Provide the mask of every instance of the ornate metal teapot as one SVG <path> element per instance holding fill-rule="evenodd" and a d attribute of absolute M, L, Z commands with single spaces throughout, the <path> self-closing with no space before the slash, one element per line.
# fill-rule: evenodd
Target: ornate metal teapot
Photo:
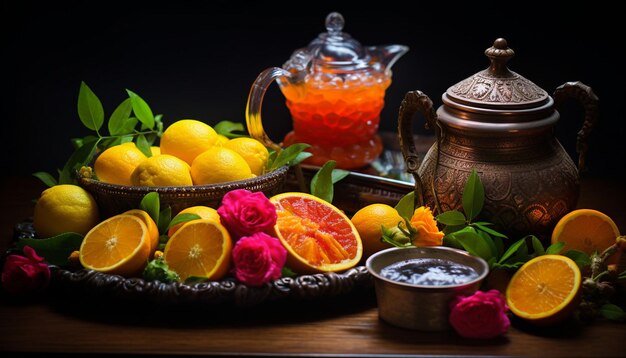
<path fill-rule="evenodd" d="M 533 234 L 545 239 L 562 216 L 575 208 L 579 194 L 579 173 L 584 167 L 587 148 L 586 140 L 597 118 L 597 98 L 591 88 L 579 82 L 569 82 L 557 88 L 552 97 L 532 82 L 507 68 L 506 63 L 514 56 L 514 51 L 509 48 L 505 39 L 499 38 L 484 52 L 492 63 L 488 68 L 448 88 L 442 97 L 443 104 L 435 111 L 430 97 L 419 91 L 407 92 L 399 110 L 399 128 L 400 142 L 407 171 L 413 174 L 416 184 L 416 200 L 439 211 L 462 210 L 461 199 L 465 183 L 472 169 L 476 170 L 485 188 L 485 203 L 480 217 L 493 223 L 510 235 L 524 235 Z M 577 137 L 578 169 L 554 135 L 553 130 L 560 116 L 556 108 L 561 102 L 570 97 L 580 100 L 585 110 L 585 121 Z M 416 112 L 421 112 L 426 119 L 426 127 L 436 128 L 436 140 L 425 156 L 421 165 L 412 134 L 411 122 Z"/>

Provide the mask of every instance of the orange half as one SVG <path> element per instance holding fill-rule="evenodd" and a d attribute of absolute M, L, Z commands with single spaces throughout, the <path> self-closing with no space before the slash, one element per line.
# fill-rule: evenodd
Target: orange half
<path fill-rule="evenodd" d="M 191 276 L 204 277 L 210 280 L 219 280 L 227 274 L 231 262 L 232 242 L 228 231 L 217 221 L 210 219 L 199 219 L 186 222 L 168 241 L 164 250 L 164 259 L 171 269 L 177 272 L 183 282 Z"/>
<path fill-rule="evenodd" d="M 287 265 L 296 272 L 301 274 L 321 272 L 334 272 L 346 270 L 355 266 L 361 259 L 363 252 L 362 242 L 358 232 L 353 224 L 345 214 L 330 203 L 309 194 L 297 192 L 289 192 L 272 196 L 269 201 L 275 205 L 277 212 L 277 222 L 274 228 L 277 236 L 288 252 Z"/>
<path fill-rule="evenodd" d="M 159 243 L 159 231 L 156 223 L 146 211 L 138 209 L 132 209 L 122 213 L 125 214 L 134 215 L 142 220 L 147 227 L 149 235 L 150 247 L 150 256 L 152 256 L 157 248 Z"/>
<path fill-rule="evenodd" d="M 568 317 L 578 305 L 580 299 L 581 277 L 580 270 L 574 261 L 565 256 L 559 255 L 541 255 L 526 262 L 512 277 L 506 289 L 506 301 L 511 311 L 517 316 L 532 323 L 543 325 L 558 323 Z"/>
<path fill-rule="evenodd" d="M 147 263 L 150 253 L 150 241 L 148 229 L 142 220 L 135 216 L 126 214 L 120 214 L 105 220 L 90 230 L 84 238 L 79 251 L 79 258 L 83 267 L 110 274 L 117 274 L 127 277 L 140 274 Z"/>

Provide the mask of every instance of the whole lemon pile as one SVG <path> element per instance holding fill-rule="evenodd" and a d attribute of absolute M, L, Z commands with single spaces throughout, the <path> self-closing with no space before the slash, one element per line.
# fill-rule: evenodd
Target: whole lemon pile
<path fill-rule="evenodd" d="M 145 186 L 185 186 L 222 183 L 252 178 L 263 174 L 269 160 L 269 152 L 263 144 L 255 139 L 247 137 L 230 139 L 216 132 L 209 124 L 193 119 L 183 119 L 175 122 L 166 128 L 160 140 L 160 146 L 151 148 L 152 156 L 148 157 L 141 152 L 133 142 L 125 143 L 108 148 L 99 155 L 94 164 L 95 175 L 103 182 L 122 185 Z"/>

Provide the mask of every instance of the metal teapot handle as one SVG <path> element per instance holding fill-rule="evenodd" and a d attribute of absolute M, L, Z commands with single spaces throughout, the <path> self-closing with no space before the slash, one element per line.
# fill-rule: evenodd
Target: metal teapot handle
<path fill-rule="evenodd" d="M 578 101 L 583 107 L 585 111 L 585 118 L 582 128 L 578 131 L 577 136 L 576 150 L 579 155 L 578 164 L 578 172 L 582 173 L 585 168 L 585 161 L 588 148 L 587 139 L 594 126 L 598 118 L 598 98 L 594 93 L 592 88 L 579 81 L 574 82 L 568 82 L 558 87 L 554 92 L 553 96 L 555 103 L 555 107 L 559 107 L 564 103 L 566 99 L 572 98 Z"/>
<path fill-rule="evenodd" d="M 420 165 L 420 161 L 413 137 L 412 124 L 412 118 L 418 112 L 422 114 L 426 119 L 425 128 L 427 129 L 434 128 L 437 122 L 437 115 L 433 108 L 433 103 L 429 97 L 419 90 L 407 92 L 400 105 L 398 117 L 398 129 L 401 149 L 405 162 L 405 167 L 407 172 L 413 175 L 415 182 L 415 190 L 416 206 L 420 206 L 424 205 L 424 187 L 418 172 Z"/>
<path fill-rule="evenodd" d="M 272 82 L 277 78 L 285 76 L 289 77 L 290 73 L 282 68 L 274 67 L 266 69 L 259 74 L 253 84 L 250 90 L 245 113 L 248 132 L 251 137 L 260 141 L 266 146 L 278 151 L 283 150 L 280 146 L 272 141 L 266 133 L 262 124 L 261 112 L 263 99 L 266 92 Z"/>

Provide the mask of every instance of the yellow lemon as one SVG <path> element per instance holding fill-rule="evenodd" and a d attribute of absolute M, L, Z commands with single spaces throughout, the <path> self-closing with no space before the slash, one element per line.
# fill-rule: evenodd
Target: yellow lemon
<path fill-rule="evenodd" d="M 96 159 L 94 166 L 95 175 L 103 182 L 122 185 L 131 185 L 130 176 L 139 163 L 143 161 L 146 157 L 136 146 L 134 142 L 129 142 L 108 148 L 101 153 Z"/>
<path fill-rule="evenodd" d="M 161 154 L 146 159 L 139 164 L 133 172 L 131 176 L 131 184 L 137 186 L 150 186 L 154 187 L 165 186 L 188 186 L 193 185 L 190 173 L 190 168 L 188 164 L 182 160 L 174 156 L 165 154 Z"/>
<path fill-rule="evenodd" d="M 248 164 L 253 174 L 258 176 L 263 174 L 268 162 L 269 152 L 265 146 L 262 143 L 255 139 L 247 137 L 238 137 L 230 140 L 224 143 L 223 147 L 231 149 L 240 154 Z"/>
<path fill-rule="evenodd" d="M 191 175 L 194 184 L 198 185 L 207 184 L 212 184 L 247 179 L 255 176 L 251 171 L 249 166 L 242 156 L 230 149 L 222 147 L 214 147 L 199 155 L 193 162 L 191 166 Z"/>
<path fill-rule="evenodd" d="M 158 155 L 161 154 L 161 151 L 159 146 L 151 146 L 150 148 L 152 156 Z"/>
<path fill-rule="evenodd" d="M 78 186 L 69 184 L 63 184 L 51 187 L 43 191 L 35 206 L 33 220 L 33 225 L 38 236 L 42 238 L 50 237 L 67 232 L 75 232 L 84 235 L 99 222 L 99 209 L 92 195 L 84 189 Z"/>
<path fill-rule="evenodd" d="M 160 140 L 160 148 L 162 154 L 169 154 L 179 158 L 191 165 L 196 156 L 209 149 L 213 146 L 218 139 L 218 135 L 212 127 L 200 121 L 191 119 L 183 119 L 175 122 L 166 128 Z"/>
<path fill-rule="evenodd" d="M 229 138 L 224 135 L 220 134 L 218 134 L 218 138 L 214 145 L 218 146 L 222 146 L 229 141 Z"/>

